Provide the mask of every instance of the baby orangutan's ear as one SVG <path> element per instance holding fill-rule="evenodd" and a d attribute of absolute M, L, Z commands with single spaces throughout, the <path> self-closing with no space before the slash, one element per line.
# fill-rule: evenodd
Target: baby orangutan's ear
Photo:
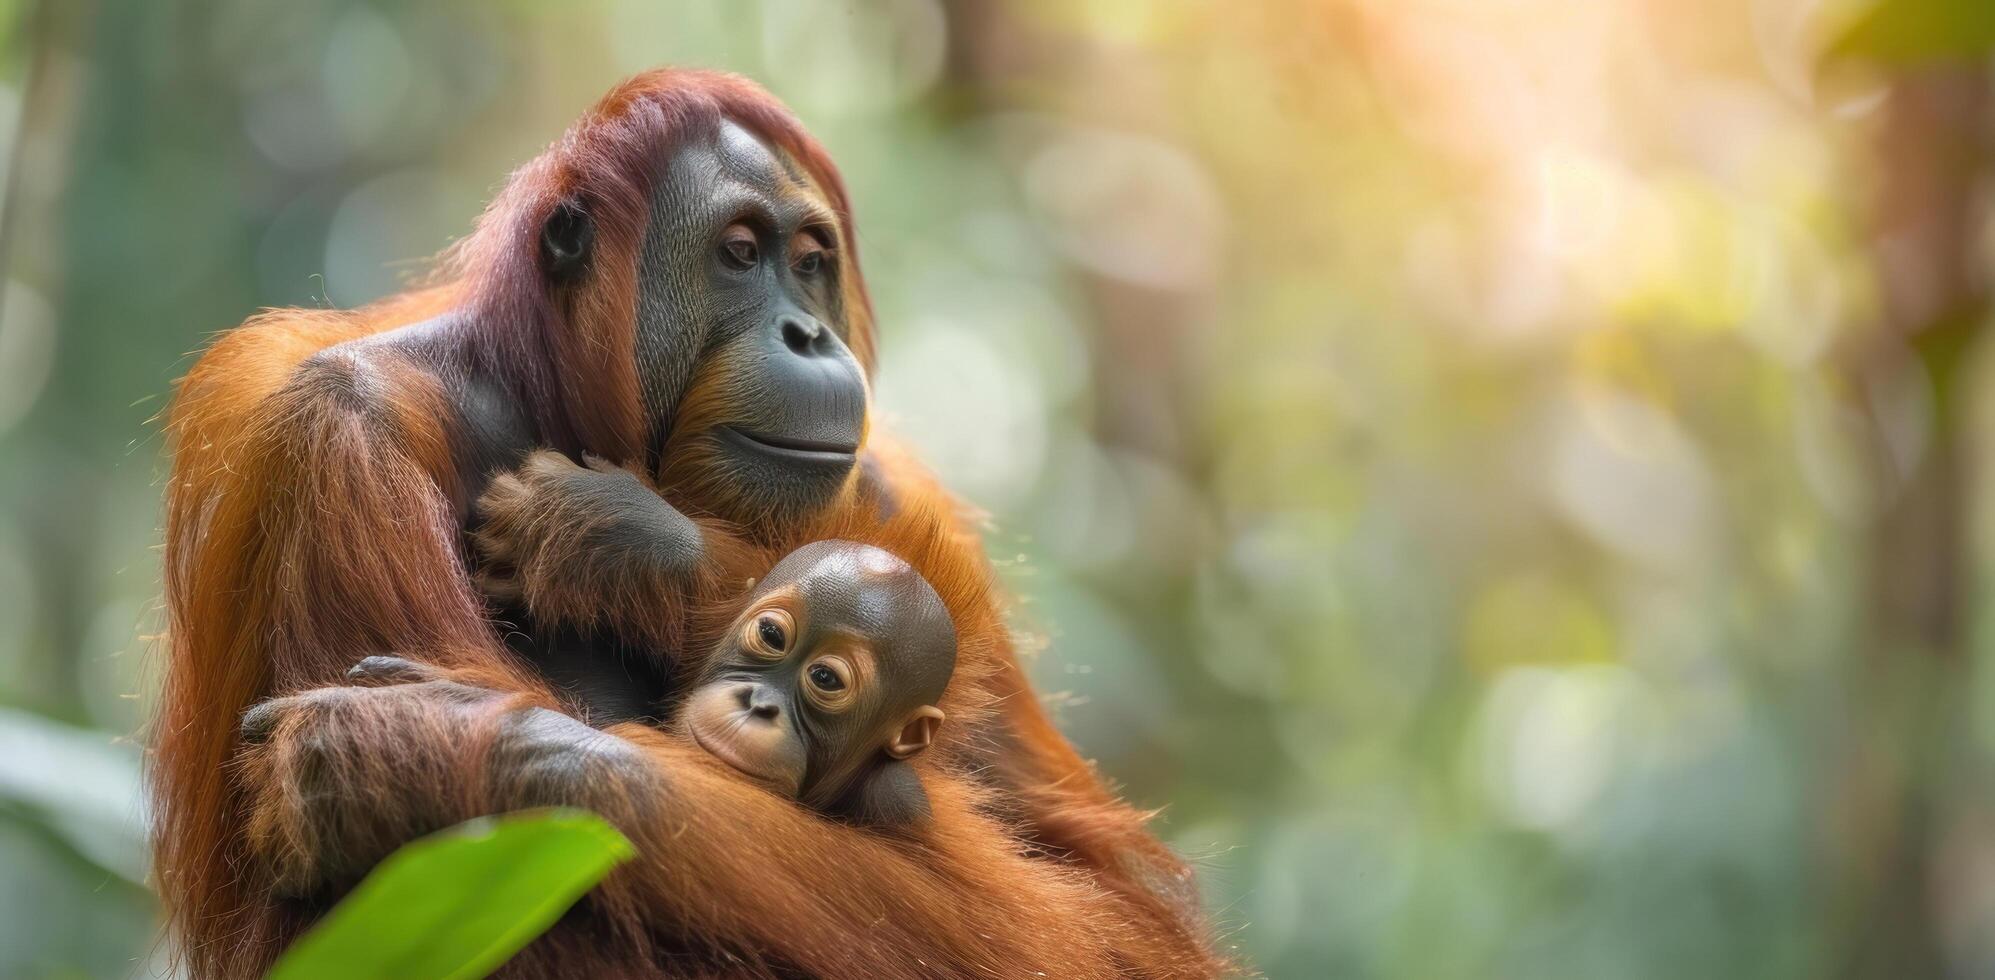
<path fill-rule="evenodd" d="M 898 760 L 906 760 L 928 748 L 932 744 L 936 732 L 946 715 L 938 708 L 933 706 L 922 706 L 914 711 L 885 747 L 887 754 Z"/>

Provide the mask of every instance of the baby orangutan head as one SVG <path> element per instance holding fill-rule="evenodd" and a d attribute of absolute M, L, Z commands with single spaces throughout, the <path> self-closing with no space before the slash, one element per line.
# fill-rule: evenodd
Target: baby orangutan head
<path fill-rule="evenodd" d="M 682 718 L 690 735 L 703 748 L 736 769 L 818 810 L 870 823 L 902 823 L 927 814 L 927 799 L 907 760 L 928 747 L 945 715 L 936 706 L 954 671 L 956 632 L 944 604 L 931 585 L 905 562 L 881 549 L 846 541 L 821 541 L 802 547 L 781 560 L 753 590 L 745 608 L 710 656 L 700 683 L 687 700 Z"/>

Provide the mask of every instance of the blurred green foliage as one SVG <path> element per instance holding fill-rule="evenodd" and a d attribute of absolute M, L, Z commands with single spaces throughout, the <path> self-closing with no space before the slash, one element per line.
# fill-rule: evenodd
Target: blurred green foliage
<path fill-rule="evenodd" d="M 1832 59 L 1856 57 L 1893 62 L 1919 62 L 1940 59 L 1974 59 L 1983 57 L 1995 44 L 1995 6 L 1979 0 L 1898 0 L 1876 3 L 1830 43 L 1827 54 Z"/>
<path fill-rule="evenodd" d="M 361 977 L 404 978 L 411 980 L 472 980 L 487 975 L 550 926 L 609 871 L 636 854 L 630 842 L 598 816 L 581 811 L 550 811 L 476 820 L 408 844 L 387 858 L 271 969 L 270 980 L 348 980 Z"/>
<path fill-rule="evenodd" d="M 1887 354 L 1922 297 L 1971 311 L 1994 240 L 1984 196 L 1895 171 L 1889 147 L 1986 175 L 1986 102 L 1899 131 L 1887 74 L 1822 86 L 1821 56 L 1852 23 L 1898 24 L 1906 5 L 1802 0 L 1280 0 L 1253 4 L 1087 0 L 536 4 L 109 0 L 1 6 L 0 129 L 8 149 L 0 335 L 0 700 L 26 751 L 0 754 L 0 975 L 126 975 L 163 964 L 130 856 L 142 831 L 134 764 L 157 612 L 158 408 L 191 350 L 261 305 L 355 305 L 394 289 L 468 225 L 493 188 L 619 77 L 662 62 L 738 69 L 787 99 L 845 168 L 883 333 L 880 414 L 993 519 L 991 549 L 1020 596 L 1019 625 L 1045 642 L 1030 668 L 1073 738 L 1199 867 L 1213 914 L 1246 957 L 1275 977 L 1812 977 L 1848 968 L 1851 942 L 1902 932 L 1957 976 L 1995 973 L 1995 675 L 1983 602 L 1995 526 L 1979 503 L 1992 423 L 1985 355 L 1965 345 L 1953 399 Z M 1891 582 L 1928 580 L 1887 560 L 1902 517 L 1931 511 L 1960 552 L 1957 638 L 1880 631 L 1873 610 Z M 1931 186 L 1955 252 L 1937 257 L 1879 214 L 1902 187 Z M 1936 466 L 1957 482 L 1931 500 L 1914 492 Z M 1871 918 L 1909 894 L 1913 926 Z M 1879 25 L 1880 48 L 1930 43 Z M 1890 883 L 1898 868 L 1925 868 L 1909 893 Z M 1983 5 L 1917 4 L 1971 20 Z"/>

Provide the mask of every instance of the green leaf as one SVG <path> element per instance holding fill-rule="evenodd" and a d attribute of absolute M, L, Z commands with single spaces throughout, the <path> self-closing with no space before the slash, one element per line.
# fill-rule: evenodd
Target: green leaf
<path fill-rule="evenodd" d="M 1842 33 L 1828 48 L 1825 61 L 1861 60 L 1892 64 L 1905 64 L 1978 58 L 1995 49 L 1995 0 L 1880 0 Z"/>
<path fill-rule="evenodd" d="M 358 887 L 282 957 L 270 973 L 271 980 L 390 977 L 420 980 L 484 977 L 545 930 L 614 867 L 636 855 L 624 836 L 595 814 L 576 810 L 541 810 L 470 821 L 406 845 L 383 861 Z"/>

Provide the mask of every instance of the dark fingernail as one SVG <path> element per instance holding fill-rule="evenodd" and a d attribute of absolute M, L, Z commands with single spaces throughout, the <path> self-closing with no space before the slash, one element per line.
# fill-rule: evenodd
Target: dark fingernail
<path fill-rule="evenodd" d="M 240 735 L 244 743 L 253 745 L 265 743 L 274 731 L 280 718 L 281 712 L 274 701 L 265 701 L 249 709 L 243 716 L 240 728 Z"/>
<path fill-rule="evenodd" d="M 346 675 L 350 683 L 369 680 L 395 680 L 415 676 L 417 672 L 414 665 L 405 660 L 396 657 L 375 655 L 366 657 L 350 668 Z"/>

